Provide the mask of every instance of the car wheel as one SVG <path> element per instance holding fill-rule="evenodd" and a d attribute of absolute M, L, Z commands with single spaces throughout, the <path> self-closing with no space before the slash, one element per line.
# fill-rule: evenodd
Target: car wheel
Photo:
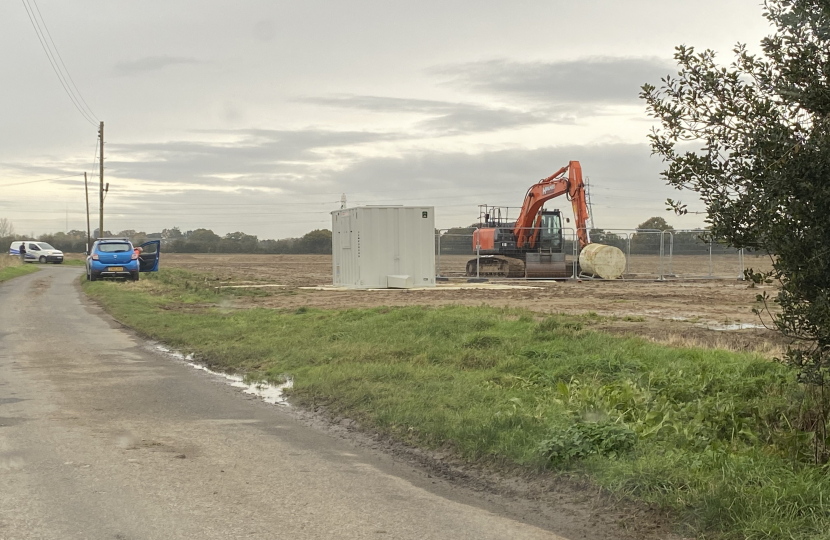
<path fill-rule="evenodd" d="M 131 280 L 135 282 L 139 281 L 139 272 L 133 272 L 131 278 L 133 279 Z"/>
<path fill-rule="evenodd" d="M 98 279 L 98 275 L 97 277 L 94 272 L 90 271 L 89 276 L 89 280 L 91 281 L 95 281 Z"/>
<path fill-rule="evenodd" d="M 45 256 L 41 256 L 39 259 L 39 263 L 41 264 L 45 264 L 47 261 L 46 257 Z"/>

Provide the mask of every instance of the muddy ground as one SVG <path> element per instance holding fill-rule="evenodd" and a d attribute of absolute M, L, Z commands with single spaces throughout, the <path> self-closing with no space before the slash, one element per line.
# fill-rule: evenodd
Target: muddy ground
<path fill-rule="evenodd" d="M 255 286 L 264 296 L 245 296 L 237 299 L 238 307 L 261 307 L 283 309 L 310 307 L 341 309 L 381 306 L 426 305 L 430 306 L 457 305 L 525 308 L 541 314 L 558 313 L 576 314 L 595 313 L 601 316 L 595 324 L 599 328 L 616 333 L 634 333 L 663 343 L 756 351 L 771 355 L 778 354 L 785 345 L 776 333 L 763 327 L 763 322 L 752 311 L 759 293 L 775 294 L 775 286 L 753 287 L 737 278 L 739 271 L 732 261 L 719 261 L 717 268 L 735 268 L 732 277 L 719 279 L 673 279 L 661 282 L 650 279 L 615 281 L 566 281 L 548 282 L 515 280 L 495 282 L 487 285 L 469 285 L 463 278 L 453 278 L 429 290 L 335 290 L 331 289 L 332 263 L 329 255 L 165 254 L 162 265 L 206 273 L 205 284 L 212 286 Z M 695 273 L 700 268 L 708 269 L 708 261 L 697 258 L 685 261 L 675 258 L 673 271 L 678 275 Z M 443 257 L 445 267 L 458 266 L 458 261 Z M 765 260 L 747 261 L 747 266 L 763 267 Z M 656 259 L 643 264 L 652 267 L 660 262 Z"/>

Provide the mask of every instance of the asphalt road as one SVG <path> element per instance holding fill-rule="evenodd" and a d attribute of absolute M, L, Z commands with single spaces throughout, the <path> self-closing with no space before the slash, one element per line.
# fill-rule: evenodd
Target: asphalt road
<path fill-rule="evenodd" d="M 557 539 L 555 534 L 519 520 L 493 506 L 376 451 L 358 446 L 303 424 L 278 406 L 268 405 L 182 363 L 156 353 L 85 299 L 78 285 L 81 269 L 49 266 L 37 273 L 0 284 L 0 539 L 328 539 Z"/>

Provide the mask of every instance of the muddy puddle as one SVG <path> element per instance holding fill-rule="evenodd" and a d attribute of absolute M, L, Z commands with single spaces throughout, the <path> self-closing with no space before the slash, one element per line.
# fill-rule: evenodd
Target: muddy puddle
<path fill-rule="evenodd" d="M 732 331 L 752 329 L 763 329 L 766 327 L 762 324 L 744 323 L 718 324 L 707 324 L 709 323 L 701 325 L 704 327 L 711 330 L 720 331 Z"/>
<path fill-rule="evenodd" d="M 287 406 L 289 405 L 283 391 L 293 386 L 293 380 L 289 378 L 285 383 L 279 385 L 275 385 L 262 381 L 252 383 L 246 382 L 242 376 L 238 375 L 232 375 L 214 371 L 200 364 L 195 363 L 192 355 L 186 355 L 178 351 L 169 348 L 163 345 L 155 344 L 153 349 L 166 355 L 172 357 L 185 363 L 192 368 L 200 370 L 222 379 L 232 387 L 241 389 L 243 393 L 257 396 L 266 403 Z"/>

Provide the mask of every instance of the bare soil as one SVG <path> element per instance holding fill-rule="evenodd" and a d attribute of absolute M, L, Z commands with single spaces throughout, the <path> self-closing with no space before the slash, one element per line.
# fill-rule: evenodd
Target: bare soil
<path fill-rule="evenodd" d="M 332 259 L 329 255 L 169 254 L 163 256 L 162 265 L 205 273 L 205 284 L 215 286 L 273 286 L 260 288 L 262 296 L 240 296 L 236 303 L 239 308 L 256 307 L 292 310 L 301 307 L 336 309 L 415 305 L 439 306 L 450 305 L 509 307 L 529 309 L 542 315 L 554 313 L 577 314 L 594 313 L 600 316 L 596 325 L 599 329 L 622 334 L 637 334 L 656 341 L 681 346 L 689 345 L 755 351 L 771 355 L 778 354 L 785 345 L 777 333 L 762 326 L 770 320 L 760 320 L 752 311 L 758 294 L 766 292 L 773 297 L 777 292 L 774 286 L 753 287 L 747 282 L 738 280 L 739 268 L 735 263 L 732 277 L 720 279 L 671 279 L 664 281 L 649 279 L 631 279 L 612 281 L 540 281 L 504 280 L 484 285 L 471 286 L 462 278 L 452 278 L 432 289 L 404 290 L 337 290 L 332 288 Z M 674 275 L 697 273 L 702 268 L 708 272 L 708 257 L 683 258 L 676 255 L 672 262 Z M 442 267 L 468 260 L 465 256 L 443 256 Z M 728 260 L 716 260 L 715 268 L 724 271 L 737 261 L 730 256 Z M 746 266 L 765 267 L 769 262 L 760 258 L 745 261 Z M 659 257 L 649 261 L 643 258 L 635 263 L 647 266 L 659 265 Z"/>

